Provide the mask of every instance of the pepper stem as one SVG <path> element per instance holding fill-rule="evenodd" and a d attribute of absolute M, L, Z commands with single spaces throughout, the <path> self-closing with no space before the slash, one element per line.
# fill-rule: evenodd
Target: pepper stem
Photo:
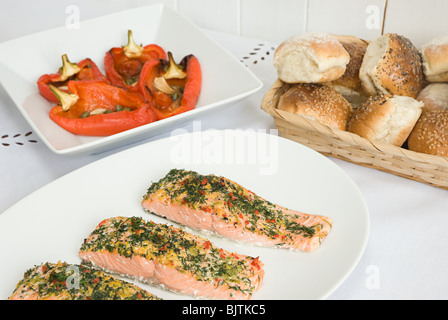
<path fill-rule="evenodd" d="M 165 79 L 183 79 L 187 76 L 186 72 L 183 71 L 183 68 L 179 65 L 175 63 L 173 56 L 171 52 L 168 52 L 169 61 L 169 65 L 167 70 L 165 74 L 163 75 Z"/>
<path fill-rule="evenodd" d="M 71 63 L 68 59 L 67 54 L 63 54 L 62 57 L 63 66 L 60 69 L 60 81 L 64 81 L 70 77 L 80 72 L 81 68 L 75 63 Z"/>
<path fill-rule="evenodd" d="M 123 47 L 124 54 L 129 58 L 136 58 L 140 56 L 144 50 L 143 47 L 139 46 L 134 42 L 132 34 L 132 30 L 128 30 L 128 41 L 127 45 Z"/>
<path fill-rule="evenodd" d="M 70 108 L 72 106 L 78 101 L 79 97 L 78 95 L 65 92 L 59 89 L 52 85 L 49 85 L 49 88 L 58 99 L 63 110 L 64 111 L 68 111 Z"/>

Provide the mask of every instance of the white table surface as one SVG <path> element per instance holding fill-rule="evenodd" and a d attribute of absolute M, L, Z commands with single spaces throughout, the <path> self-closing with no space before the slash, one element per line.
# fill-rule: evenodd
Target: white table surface
<path fill-rule="evenodd" d="M 424 184 L 346 162 L 330 158 L 352 178 L 362 193 L 369 209 L 371 222 L 370 238 L 365 251 L 357 266 L 346 280 L 328 299 L 448 299 L 448 234 L 445 229 L 448 224 L 448 192 Z M 58 178 L 89 163 L 139 144 L 169 136 L 170 131 L 128 146 L 95 155 L 79 155 L 69 156 L 53 154 L 39 139 L 17 109 L 5 90 L 0 85 L 0 214 L 29 194 Z M 260 103 L 264 94 L 277 78 L 272 63 L 272 49 L 276 45 L 257 39 L 248 39 L 205 29 L 208 34 L 242 61 L 261 79 L 265 86 L 256 94 L 227 108 L 200 117 L 202 129 L 247 129 L 251 128 L 268 130 L 275 128 L 272 118 L 260 110 Z M 20 2 L 2 1 L 0 29 L 0 42 L 63 24 L 60 16 L 52 17 L 51 11 L 19 7 Z M 89 18 L 105 14 L 99 4 L 85 15 Z M 193 124 L 187 124 L 186 129 L 192 132 Z M 120 10 L 118 6 L 108 12 Z M 26 22 L 20 19 L 26 15 Z M 264 50 L 253 50 L 260 47 Z"/>

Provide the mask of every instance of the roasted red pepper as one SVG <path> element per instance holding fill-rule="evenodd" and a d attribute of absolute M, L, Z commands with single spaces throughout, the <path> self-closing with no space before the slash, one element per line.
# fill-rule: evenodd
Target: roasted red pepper
<path fill-rule="evenodd" d="M 157 118 L 147 102 L 142 98 L 140 94 L 99 81 L 68 81 L 69 94 L 52 86 L 50 88 L 60 100 L 60 104 L 51 109 L 50 114 L 51 119 L 66 130 L 75 134 L 93 136 L 106 136 L 114 134 L 140 126 L 157 120 Z"/>
<path fill-rule="evenodd" d="M 175 63 L 171 52 L 168 52 L 168 59 L 151 60 L 146 63 L 142 69 L 138 86 L 138 90 L 151 105 L 159 120 L 163 119 L 194 109 L 196 105 L 201 91 L 202 79 L 201 67 L 197 58 L 193 55 L 189 55 L 183 58 L 179 65 Z"/>
<path fill-rule="evenodd" d="M 67 83 L 71 80 L 82 80 L 80 81 L 88 80 L 103 81 L 109 83 L 109 81 L 102 73 L 97 66 L 91 59 L 87 58 L 77 63 L 71 63 L 65 53 L 62 57 L 62 67 L 54 74 L 46 74 L 41 76 L 37 81 L 38 89 L 41 95 L 51 102 L 58 103 L 58 99 L 50 89 L 49 84 L 59 89 L 67 92 Z"/>
<path fill-rule="evenodd" d="M 115 47 L 106 53 L 104 60 L 105 71 L 108 78 L 111 82 L 114 85 L 130 89 L 134 89 L 139 79 L 140 73 L 145 63 L 146 62 L 151 59 L 157 59 L 166 58 L 166 53 L 163 48 L 155 44 L 150 44 L 144 47 L 136 45 L 133 39 L 131 29 L 128 32 L 128 44 L 123 47 Z"/>

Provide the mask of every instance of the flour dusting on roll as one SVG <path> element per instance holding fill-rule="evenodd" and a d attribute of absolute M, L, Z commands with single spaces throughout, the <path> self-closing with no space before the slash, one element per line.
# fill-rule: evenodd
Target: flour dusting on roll
<path fill-rule="evenodd" d="M 351 105 L 342 95 L 332 88 L 321 84 L 295 84 L 284 93 L 280 98 L 277 108 L 281 110 L 300 115 L 304 117 L 318 121 L 327 126 L 341 130 L 346 130 L 347 122 L 352 111 Z"/>
<path fill-rule="evenodd" d="M 371 95 L 382 94 L 388 94 L 413 97 L 411 98 L 416 98 L 420 92 L 423 86 L 423 71 L 420 54 L 410 40 L 403 36 L 396 34 L 388 33 L 371 42 L 367 48 L 360 70 L 360 76 L 363 86 L 367 93 Z"/>
<path fill-rule="evenodd" d="M 287 83 L 318 83 L 332 81 L 337 79 L 343 75 L 350 60 L 350 56 L 339 41 L 333 36 L 327 33 L 304 33 L 289 38 L 279 45 L 274 54 L 274 66 L 277 70 L 278 78 Z"/>
<path fill-rule="evenodd" d="M 402 146 L 406 140 L 421 115 L 423 103 L 420 102 L 410 97 L 387 95 L 371 96 L 368 101 L 353 112 L 353 114 L 348 124 L 348 131 L 352 132 L 373 142 L 379 142 L 388 143 L 397 146 Z"/>
<path fill-rule="evenodd" d="M 435 110 L 448 110 L 448 83 L 431 83 L 422 90 L 417 98 L 418 101 L 424 102 L 423 112 Z"/>
<path fill-rule="evenodd" d="M 432 82 L 444 82 L 448 81 L 448 35 L 433 39 L 427 43 L 420 47 L 420 51 L 422 56 L 423 64 L 423 70 L 427 81 Z"/>

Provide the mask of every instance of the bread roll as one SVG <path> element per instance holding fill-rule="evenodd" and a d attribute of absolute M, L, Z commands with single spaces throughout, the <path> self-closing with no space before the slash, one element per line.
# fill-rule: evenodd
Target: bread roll
<path fill-rule="evenodd" d="M 422 115 L 409 136 L 408 145 L 409 150 L 435 155 L 448 156 L 448 110 L 436 110 L 426 112 Z"/>
<path fill-rule="evenodd" d="M 336 35 L 335 36 L 340 42 L 348 53 L 350 57 L 349 63 L 347 64 L 345 73 L 339 78 L 331 82 L 326 83 L 326 85 L 330 86 L 340 93 L 351 103 L 353 107 L 357 107 L 366 101 L 368 97 L 364 91 L 359 76 L 359 71 L 369 42 L 354 36 Z"/>
<path fill-rule="evenodd" d="M 332 81 L 342 76 L 350 59 L 349 55 L 340 42 L 332 35 L 325 33 L 306 33 L 291 37 L 279 45 L 274 54 L 274 66 L 277 70 L 278 78 L 284 82 L 289 83 L 318 83 Z"/>
<path fill-rule="evenodd" d="M 377 96 L 371 96 L 367 102 L 354 111 L 352 116 L 348 124 L 348 131 L 352 132 L 373 142 L 382 142 L 398 146 L 403 145 L 420 116 L 422 111 L 422 103 L 410 97 L 387 95 L 379 95 Z"/>
<path fill-rule="evenodd" d="M 294 114 L 298 114 L 311 119 L 316 120 L 325 125 L 342 130 L 346 130 L 347 122 L 352 110 L 350 103 L 339 93 L 333 89 L 325 85 L 319 84 L 295 84 L 280 97 L 277 108 Z"/>
<path fill-rule="evenodd" d="M 421 46 L 420 51 L 422 56 L 423 66 L 423 70 L 426 80 L 430 82 L 443 82 L 448 81 L 448 35 L 446 36 L 436 38 L 425 44 Z"/>
<path fill-rule="evenodd" d="M 448 110 L 448 83 L 431 83 L 422 90 L 417 98 L 418 101 L 424 102 L 423 112 L 435 110 Z"/>
<path fill-rule="evenodd" d="M 368 45 L 360 70 L 360 78 L 363 86 L 366 92 L 371 95 L 382 94 L 389 94 L 416 98 L 421 90 L 423 85 L 423 72 L 421 60 L 421 56 L 410 40 L 400 35 L 390 33 L 381 36 Z"/>

